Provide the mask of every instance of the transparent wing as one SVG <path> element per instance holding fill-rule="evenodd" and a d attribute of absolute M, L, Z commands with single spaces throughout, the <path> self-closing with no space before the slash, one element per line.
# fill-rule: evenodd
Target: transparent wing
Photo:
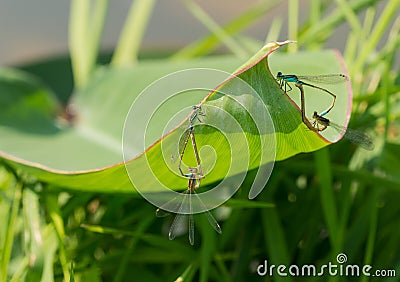
<path fill-rule="evenodd" d="M 304 80 L 315 83 L 329 84 L 333 84 L 342 83 L 348 81 L 349 79 L 346 75 L 342 74 L 328 74 L 326 75 L 306 76 L 297 76 L 299 80 Z"/>
<path fill-rule="evenodd" d="M 185 129 L 179 140 L 178 148 L 178 152 L 172 155 L 171 158 L 172 161 L 175 162 L 179 159 L 177 158 L 182 158 L 184 152 L 188 143 L 190 135 L 190 128 L 193 127 L 196 122 L 197 121 L 202 122 L 199 117 L 200 116 L 205 116 L 205 113 L 203 109 L 199 106 L 193 106 L 193 112 L 189 119 L 189 127 Z"/>
<path fill-rule="evenodd" d="M 201 199 L 197 194 L 194 190 L 193 193 L 195 195 L 203 209 L 206 210 L 205 213 L 206 216 L 208 221 L 212 227 L 217 233 L 221 234 L 222 232 L 220 225 L 218 223 L 207 208 Z"/>
<path fill-rule="evenodd" d="M 164 217 L 170 215 L 170 213 L 165 210 L 176 210 L 180 207 L 181 203 L 179 202 L 178 201 L 178 197 L 174 197 L 174 198 L 170 200 L 164 204 L 159 208 L 156 211 L 156 216 L 159 217 Z"/>
<path fill-rule="evenodd" d="M 192 199 L 190 194 L 189 200 L 189 226 L 188 230 L 189 234 L 189 241 L 191 245 L 194 245 L 194 221 L 192 205 Z M 189 193 L 192 194 L 191 192 Z"/>
<path fill-rule="evenodd" d="M 184 224 L 185 219 L 186 215 L 182 213 L 183 211 L 186 207 L 185 206 L 189 203 L 187 203 L 189 195 L 188 195 L 185 190 L 185 194 L 177 214 L 170 228 L 169 235 L 169 240 L 174 240 L 179 230 Z"/>
<path fill-rule="evenodd" d="M 371 138 L 366 134 L 360 131 L 348 128 L 347 127 L 344 137 L 356 145 L 357 145 L 365 149 L 370 151 L 374 149 L 374 144 Z M 337 131 L 341 132 L 344 128 L 344 127 L 334 123 L 330 122 L 330 126 L 334 127 Z"/>
<path fill-rule="evenodd" d="M 168 233 L 169 240 L 174 240 L 179 232 L 179 229 L 183 226 L 185 221 L 186 215 L 182 214 L 177 214 L 170 228 L 169 235 Z"/>
<path fill-rule="evenodd" d="M 179 141 L 179 154 L 183 154 L 189 140 L 190 135 L 189 137 L 190 130 L 188 129 L 186 129 L 184 133 L 182 135 Z"/>
<path fill-rule="evenodd" d="M 344 136 L 344 137 L 348 139 L 355 144 L 367 150 L 372 151 L 375 147 L 373 142 L 371 138 L 366 134 L 360 131 L 349 129 L 348 128 Z"/>
<path fill-rule="evenodd" d="M 171 160 L 174 162 L 181 158 L 186 148 L 187 144 L 189 140 L 189 129 L 186 129 L 179 139 L 178 148 L 178 152 L 174 153 L 171 157 Z"/>

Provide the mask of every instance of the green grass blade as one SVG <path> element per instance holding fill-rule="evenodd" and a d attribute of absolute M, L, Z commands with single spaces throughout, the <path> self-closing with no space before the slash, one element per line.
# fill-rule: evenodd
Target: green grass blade
<path fill-rule="evenodd" d="M 261 201 L 256 201 L 244 199 L 236 199 L 230 198 L 226 203 L 225 201 L 224 206 L 232 208 L 271 208 L 275 207 L 274 203 L 269 203 Z"/>
<path fill-rule="evenodd" d="M 339 253 L 341 249 L 341 238 L 338 237 L 337 230 L 339 230 L 338 221 L 338 217 L 337 210 L 335 202 L 335 197 L 333 191 L 332 180 L 332 176 L 330 162 L 329 149 L 322 149 L 314 153 L 315 159 L 315 165 L 317 173 L 319 177 L 320 185 L 320 190 L 321 202 L 324 213 L 325 220 L 327 225 L 330 241 L 332 245 L 333 253 Z"/>
<path fill-rule="evenodd" d="M 303 45 L 312 44 L 318 39 L 321 41 L 321 38 L 328 38 L 330 34 L 334 31 L 336 26 L 345 20 L 345 16 L 342 11 L 342 10 L 338 8 L 327 16 L 322 19 L 317 25 L 308 26 L 300 32 L 299 37 L 299 43 Z M 351 8 L 356 14 L 362 10 L 367 7 L 375 5 L 379 0 L 359 0 L 357 1 L 351 1 Z"/>
<path fill-rule="evenodd" d="M 59 244 L 59 240 L 52 224 L 48 224 L 42 231 L 43 232 L 44 246 L 44 266 L 42 280 L 44 282 L 50 282 L 54 281 L 54 275 L 55 277 L 54 268 L 54 264 L 56 256 L 56 254 Z"/>
<path fill-rule="evenodd" d="M 264 238 L 267 249 L 269 254 L 268 259 L 269 264 L 274 264 L 276 265 L 281 264 L 286 265 L 290 265 L 290 255 L 287 244 L 286 239 L 284 228 L 282 225 L 280 217 L 275 209 L 266 209 L 261 211 L 262 218 L 262 222 Z M 287 277 L 275 276 L 276 281 L 293 281 L 291 277 Z"/>
<path fill-rule="evenodd" d="M 221 236 L 215 232 L 211 227 L 208 221 L 205 216 L 206 215 L 202 215 L 197 217 L 199 222 L 199 226 L 201 226 L 201 235 L 202 233 L 201 240 L 202 244 L 201 245 L 201 250 L 200 255 L 201 253 L 200 264 L 200 282 L 206 282 L 210 280 L 211 265 L 213 260 L 213 255 L 216 251 L 217 236 Z"/>
<path fill-rule="evenodd" d="M 192 263 L 190 264 L 189 264 L 181 275 L 175 280 L 173 281 L 177 281 L 188 282 L 193 281 L 193 278 L 196 273 L 198 266 L 197 264 Z"/>
<path fill-rule="evenodd" d="M 87 56 L 89 56 L 90 61 L 88 63 L 90 67 L 88 70 L 93 71 L 96 65 L 99 52 L 102 34 L 108 8 L 108 0 L 95 0 L 95 6 L 91 10 L 89 15 L 92 14 L 92 17 L 88 25 L 88 33 L 89 43 L 88 47 Z"/>
<path fill-rule="evenodd" d="M 309 2 L 310 10 L 310 26 L 319 24 L 321 17 L 322 7 L 321 2 L 320 0 L 315 0 L 317 1 L 311 1 Z"/>
<path fill-rule="evenodd" d="M 46 242 L 45 243 L 42 234 L 42 225 L 40 215 L 39 201 L 39 197 L 31 189 L 27 188 L 28 189 L 24 189 L 22 197 L 23 211 L 25 222 L 27 238 L 27 254 L 30 259 L 30 268 L 27 276 L 27 280 L 32 281 L 40 281 L 43 273 L 44 267 L 44 250 Z"/>
<path fill-rule="evenodd" d="M 261 48 L 266 44 L 263 42 L 245 35 L 239 34 L 235 36 L 235 37 L 240 44 L 242 45 L 244 49 L 253 54 L 257 52 Z M 276 38 L 275 41 L 277 40 Z M 270 40 L 273 41 L 275 40 Z"/>
<path fill-rule="evenodd" d="M 295 0 L 289 0 L 288 3 L 288 38 L 291 40 L 297 41 L 298 40 L 299 20 L 299 1 Z M 289 44 L 288 47 L 288 51 L 291 52 L 296 52 L 299 45 L 295 44 Z"/>
<path fill-rule="evenodd" d="M 120 36 L 120 38 L 114 53 L 111 64 L 115 66 L 131 65 L 132 64 L 137 63 L 137 59 L 141 42 L 145 31 L 149 21 L 155 2 L 155 0 L 137 0 L 132 2 L 132 5 L 127 19 L 124 27 Z"/>
<path fill-rule="evenodd" d="M 367 35 L 371 33 L 371 29 L 372 29 L 376 13 L 376 8 L 374 7 L 368 7 L 370 8 L 366 9 L 366 12 L 363 24 L 363 31 L 365 35 Z"/>
<path fill-rule="evenodd" d="M 389 64 L 388 69 L 393 70 L 395 69 L 396 60 L 394 59 L 397 53 L 398 49 L 400 45 L 400 37 L 396 35 L 400 34 L 400 17 L 397 17 L 392 26 L 389 32 L 388 38 L 386 43 L 375 59 L 373 63 L 372 61 L 371 67 L 373 68 L 378 65 L 384 61 Z"/>
<path fill-rule="evenodd" d="M 101 36 L 108 4 L 108 0 L 98 0 L 91 7 L 91 1 L 87 0 L 73 0 L 71 3 L 69 31 L 69 39 L 70 53 L 74 79 L 76 87 L 81 88 L 86 84 L 95 66 L 98 54 Z"/>
<path fill-rule="evenodd" d="M 253 23 L 258 19 L 264 15 L 268 11 L 275 6 L 281 2 L 277 0 L 268 1 L 264 0 L 258 4 L 251 8 L 240 16 L 236 18 L 222 27 L 224 31 L 227 35 L 232 36 L 236 34 Z M 176 60 L 181 60 L 188 59 L 208 54 L 218 46 L 221 44 L 218 38 L 214 33 L 205 37 L 195 41 L 182 49 L 172 56 L 171 59 Z"/>
<path fill-rule="evenodd" d="M 219 271 L 219 278 L 221 282 L 229 282 L 232 280 L 229 274 L 229 272 L 225 264 L 223 259 L 219 254 L 215 254 L 214 259 L 217 267 Z"/>
<path fill-rule="evenodd" d="M 0 277 L 1 281 L 7 281 L 9 265 L 12 251 L 14 240 L 14 235 L 16 223 L 18 219 L 19 208 L 20 206 L 22 194 L 22 189 L 23 183 L 17 180 L 14 189 L 14 193 L 10 210 L 9 216 L 7 220 L 5 236 L 4 243 L 2 247 L 0 266 Z"/>
<path fill-rule="evenodd" d="M 352 33 L 350 33 L 347 39 L 345 51 L 344 56 L 345 60 L 349 62 L 354 61 L 356 54 L 359 42 L 359 41 L 356 35 Z"/>
<path fill-rule="evenodd" d="M 348 1 L 340 0 L 336 0 L 336 2 L 342 11 L 346 18 L 350 26 L 359 39 L 365 38 L 364 33 L 358 18 L 356 14 Z"/>
<path fill-rule="evenodd" d="M 400 7 L 400 4 L 398 0 L 390 0 L 385 7 L 368 39 L 363 46 L 357 60 L 353 66 L 356 73 L 362 73 L 362 67 L 366 62 L 368 58 L 371 54 L 376 48 L 381 38 L 384 34 L 384 32 L 393 16 L 394 16 Z"/>
<path fill-rule="evenodd" d="M 67 257 L 64 243 L 65 237 L 65 233 L 64 224 L 61 213 L 60 208 L 58 204 L 58 195 L 48 194 L 46 197 L 46 207 L 51 219 L 58 238 L 58 243 L 59 249 L 58 258 L 60 262 L 62 269 L 65 281 L 69 281 L 70 279 L 69 263 Z"/>
<path fill-rule="evenodd" d="M 379 206 L 378 208 L 379 202 L 379 196 L 381 193 L 375 189 L 371 192 L 373 193 L 372 199 L 373 197 L 373 203 L 371 207 L 373 209 L 370 211 L 369 222 L 369 229 L 366 247 L 365 251 L 364 264 L 365 265 L 371 265 L 373 262 L 373 257 L 375 249 L 376 236 L 378 231 L 378 222 Z M 364 276 L 361 281 L 368 281 L 369 279 L 368 280 L 366 276 Z"/>
<path fill-rule="evenodd" d="M 349 179 L 343 179 L 342 181 L 342 185 L 340 193 L 340 206 L 338 203 L 338 216 L 339 214 L 338 223 L 339 227 L 337 232 L 339 238 L 345 238 L 347 225 L 348 223 L 351 212 L 352 204 L 352 181 Z"/>
<path fill-rule="evenodd" d="M 198 5 L 192 0 L 184 0 L 183 2 L 191 13 L 207 28 L 214 34 L 215 34 L 219 41 L 220 41 L 235 55 L 239 58 L 245 59 L 249 55 L 247 51 L 243 49 L 239 43 L 237 42 L 222 28 Z"/>
<path fill-rule="evenodd" d="M 264 43 L 267 44 L 268 42 L 277 41 L 279 39 L 282 28 L 283 22 L 282 18 L 278 17 L 279 18 L 274 18 L 269 28 L 268 34 L 266 38 Z"/>
<path fill-rule="evenodd" d="M 76 0 L 71 2 L 70 18 L 69 23 L 69 43 L 70 53 L 74 79 L 76 86 L 83 85 L 88 76 L 89 67 L 86 56 L 86 52 L 83 41 L 87 38 L 88 22 L 87 16 L 90 8 L 89 1 L 82 1 Z"/>
<path fill-rule="evenodd" d="M 26 272 L 29 267 L 29 259 L 30 258 L 26 257 L 21 261 L 20 260 L 18 267 L 15 271 L 12 276 L 9 280 L 9 282 L 15 282 L 26 281 Z M 44 277 L 43 278 L 42 282 L 43 281 L 45 282 L 50 281 L 52 282 L 54 280 L 48 280 L 46 281 Z M 54 277 L 52 274 L 52 279 L 54 279 Z"/>
<path fill-rule="evenodd" d="M 154 217 L 148 217 L 144 220 L 143 220 L 136 226 L 135 231 L 139 236 L 136 236 L 132 237 L 126 250 L 118 266 L 115 277 L 113 281 L 116 282 L 124 281 L 124 279 L 126 272 L 127 266 L 128 268 L 130 258 L 133 254 L 135 249 L 139 243 L 140 241 L 140 235 L 144 233 L 144 232 L 150 225 L 154 221 Z"/>
<path fill-rule="evenodd" d="M 381 186 L 385 187 L 394 191 L 400 191 L 400 180 L 396 177 L 385 177 L 377 175 L 372 174 L 368 171 L 364 170 L 349 170 L 348 166 L 345 166 L 336 164 L 332 164 L 331 166 L 334 177 L 343 177 L 350 180 L 355 180 L 361 183 L 365 184 L 369 184 L 381 187 Z M 295 171 L 300 171 L 309 175 L 313 175 L 315 172 L 315 165 L 302 161 L 298 161 L 295 163 L 289 163 L 288 167 Z M 385 156 L 387 158 L 385 162 L 381 157 L 382 164 L 380 165 L 385 165 L 384 169 L 388 169 L 392 173 L 390 169 L 387 161 L 398 161 L 397 156 L 388 154 Z M 396 169 L 399 166 L 395 166 Z"/>

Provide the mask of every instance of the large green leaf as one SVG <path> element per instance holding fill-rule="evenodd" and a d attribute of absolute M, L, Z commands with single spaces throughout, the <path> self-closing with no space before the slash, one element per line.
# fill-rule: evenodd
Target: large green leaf
<path fill-rule="evenodd" d="M 21 72 L 5 69 L 0 72 L 1 109 L 0 120 L 0 155 L 9 164 L 43 181 L 72 189 L 87 191 L 118 192 L 133 192 L 133 187 L 127 175 L 122 153 L 122 139 L 125 119 L 133 102 L 148 85 L 160 78 L 174 72 L 191 68 L 213 68 L 233 72 L 241 63 L 238 59 L 229 57 L 214 57 L 178 63 L 163 60 L 142 62 L 132 67 L 120 68 L 103 67 L 98 69 L 86 88 L 75 94 L 70 106 L 74 113 L 73 124 L 68 124 L 60 118 L 58 106 L 49 90 L 33 78 Z M 200 146 L 213 145 L 215 152 L 206 147 L 201 152 L 202 160 L 208 173 L 203 183 L 208 184 L 220 181 L 226 176 L 229 166 L 226 162 L 239 155 L 227 145 L 227 140 L 247 140 L 249 153 L 247 167 L 231 171 L 229 175 L 244 174 L 250 169 L 273 162 L 275 151 L 272 147 L 270 156 L 261 156 L 262 140 L 276 140 L 276 160 L 282 160 L 299 153 L 314 151 L 330 143 L 309 129 L 302 122 L 298 107 L 280 89 L 268 67 L 275 73 L 279 71 L 306 74 L 345 72 L 340 56 L 336 52 L 328 51 L 282 55 L 274 53 L 270 67 L 266 62 L 266 57 L 279 46 L 275 44 L 269 44 L 236 71 L 234 76 L 215 88 L 222 92 L 234 88 L 233 77 L 237 77 L 248 83 L 258 93 L 264 105 L 254 104 L 256 98 L 236 91 L 235 97 L 249 106 L 254 112 L 249 113 L 243 112 L 237 102 L 213 91 L 199 91 L 194 95 L 181 95 L 169 102 L 154 115 L 150 130 L 141 133 L 131 140 L 125 139 L 123 144 L 129 147 L 129 157 L 134 156 L 127 163 L 128 173 L 138 176 L 147 184 L 144 189 L 148 191 L 161 191 L 159 180 L 167 187 L 175 189 L 186 187 L 187 181 L 177 175 L 177 164 L 171 161 L 170 154 L 177 151 L 176 146 L 180 135 L 187 127 L 186 121 L 167 126 L 172 131 L 162 137 L 166 130 L 155 121 L 164 125 L 175 109 L 197 104 L 205 97 L 206 121 L 212 120 L 223 126 L 225 137 L 219 132 L 206 125 L 196 127 L 196 139 Z M 346 124 L 349 111 L 349 92 L 345 85 L 330 87 L 338 96 L 338 105 L 332 113 L 335 120 Z M 330 97 L 307 88 L 306 97 L 309 110 L 320 110 L 330 103 Z M 254 119 L 266 118 L 265 108 L 267 108 L 275 126 L 274 131 L 261 131 L 255 127 Z M 238 132 L 226 124 L 227 120 L 219 116 L 223 110 L 232 115 L 243 130 Z M 294 86 L 289 95 L 298 103 L 298 90 Z M 193 154 L 187 153 L 185 163 L 193 163 Z M 125 131 L 129 133 L 135 125 L 127 123 Z M 235 148 L 240 150 L 241 142 L 236 141 Z M 139 126 L 131 132 L 141 132 Z M 209 160 L 205 152 L 211 152 Z"/>

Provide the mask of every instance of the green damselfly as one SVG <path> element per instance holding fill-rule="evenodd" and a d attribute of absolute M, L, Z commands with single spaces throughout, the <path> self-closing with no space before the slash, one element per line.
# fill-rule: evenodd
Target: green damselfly
<path fill-rule="evenodd" d="M 291 85 L 290 87 L 289 82 L 295 83 L 295 85 L 303 85 L 318 89 L 327 93 L 333 97 L 332 103 L 328 109 L 323 112 L 325 114 L 327 113 L 334 107 L 336 99 L 336 95 L 330 91 L 324 88 L 305 82 L 303 81 L 308 81 L 314 83 L 331 84 L 335 84 L 345 82 L 349 80 L 347 76 L 343 74 L 330 74 L 324 75 L 306 76 L 302 76 L 291 74 L 282 74 L 282 72 L 277 72 L 277 79 L 279 83 L 281 89 L 282 89 L 286 92 L 292 90 Z M 289 90 L 286 90 L 288 86 Z"/>
<path fill-rule="evenodd" d="M 179 141 L 179 150 L 180 154 L 178 168 L 182 176 L 188 179 L 188 186 L 184 193 L 183 199 L 179 206 L 176 206 L 177 214 L 170 228 L 169 235 L 169 239 L 173 240 L 176 236 L 178 228 L 186 215 L 188 214 L 189 218 L 189 226 L 188 230 L 189 236 L 189 241 L 192 246 L 194 243 L 194 222 L 192 200 L 192 195 L 197 199 L 210 224 L 218 233 L 222 233 L 220 226 L 207 209 L 196 192 L 200 185 L 201 179 L 204 178 L 194 133 L 194 127 L 196 122 L 198 121 L 202 122 L 199 116 L 205 116 L 201 106 L 192 106 L 193 111 L 189 119 L 189 125 L 187 129 L 181 137 Z M 197 167 L 188 167 L 189 173 L 185 174 L 182 170 L 182 160 L 190 138 L 197 164 Z M 156 214 L 158 216 L 164 216 L 164 213 L 163 209 L 172 202 L 176 202 L 176 197 L 174 199 L 157 209 Z"/>
<path fill-rule="evenodd" d="M 202 172 L 199 155 L 198 153 L 196 141 L 195 142 L 194 128 L 196 121 L 202 122 L 200 118 L 200 116 L 205 116 L 205 114 L 200 106 L 194 105 L 196 106 L 192 106 L 193 111 L 190 117 L 189 118 L 189 126 L 181 137 L 179 141 L 179 155 L 180 153 L 178 168 L 181 174 L 183 175 L 183 173 L 181 167 L 183 158 L 189 139 L 191 139 L 192 146 L 193 148 L 200 174 L 202 174 Z M 172 156 L 173 161 L 176 157 Z"/>

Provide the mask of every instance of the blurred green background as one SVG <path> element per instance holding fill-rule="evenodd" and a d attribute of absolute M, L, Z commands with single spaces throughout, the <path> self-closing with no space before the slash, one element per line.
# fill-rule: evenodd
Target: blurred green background
<path fill-rule="evenodd" d="M 137 194 L 117 194 L 87 193 L 82 182 L 82 191 L 72 191 L 63 188 L 63 182 L 58 185 L 38 182 L 25 170 L 16 170 L 4 160 L 0 171 L 0 215 L 3 220 L 0 229 L 0 281 L 284 281 L 399 281 L 400 273 L 400 176 L 400 129 L 399 125 L 400 101 L 399 47 L 400 43 L 400 1 L 357 0 L 349 1 L 218 1 L 120 1 L 116 3 L 98 0 L 57 3 L 50 1 L 30 3 L 5 2 L 0 12 L 1 41 L 0 48 L 0 64 L 24 70 L 41 79 L 56 95 L 64 106 L 73 92 L 82 88 L 97 66 L 110 64 L 117 68 L 135 64 L 139 61 L 157 58 L 165 60 L 165 64 L 218 54 L 228 54 L 241 59 L 250 57 L 268 41 L 289 39 L 299 41 L 281 51 L 290 53 L 335 48 L 342 52 L 351 77 L 354 96 L 350 127 L 367 132 L 373 138 L 376 149 L 372 152 L 367 152 L 344 140 L 313 153 L 301 154 L 277 163 L 265 190 L 252 202 L 246 200 L 255 172 L 249 172 L 234 201 L 213 211 L 223 230 L 222 235 L 215 234 L 203 216 L 196 216 L 196 244 L 190 247 L 186 234 L 172 241 L 168 240 L 167 233 L 173 217 L 155 218 L 155 208 Z M 374 270 L 395 270 L 398 277 L 350 277 L 344 276 L 301 277 L 261 276 L 257 274 L 257 266 L 267 260 L 269 264 L 300 265 L 337 263 L 336 258 L 339 253 L 346 253 L 349 264 L 372 265 Z M 93 25 L 80 26 L 80 14 L 86 3 L 92 2 L 90 17 Z M 79 38 L 79 31 L 86 28 L 94 34 L 92 38 Z M 73 45 L 81 43 L 91 43 L 76 51 Z M 83 60 L 86 65 L 83 72 L 78 71 Z"/>

